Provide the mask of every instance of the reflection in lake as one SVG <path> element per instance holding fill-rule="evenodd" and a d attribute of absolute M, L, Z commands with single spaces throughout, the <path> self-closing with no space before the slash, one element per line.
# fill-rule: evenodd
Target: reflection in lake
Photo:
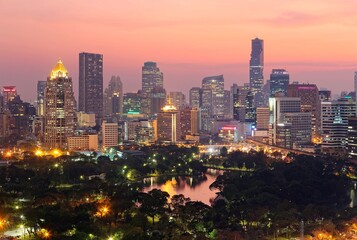
<path fill-rule="evenodd" d="M 165 176 L 145 178 L 144 181 L 144 187 L 143 191 L 146 192 L 156 188 L 169 193 L 170 197 L 171 196 L 179 194 L 183 194 L 185 197 L 189 197 L 193 201 L 200 201 L 206 204 L 210 205 L 210 200 L 215 198 L 217 190 L 210 191 L 209 187 L 216 179 L 217 176 L 223 174 L 223 171 L 209 169 L 206 174 L 198 176 Z"/>

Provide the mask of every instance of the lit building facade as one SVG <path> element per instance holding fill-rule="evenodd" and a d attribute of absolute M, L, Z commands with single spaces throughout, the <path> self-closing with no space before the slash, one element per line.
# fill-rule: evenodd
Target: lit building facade
<path fill-rule="evenodd" d="M 185 95 L 181 92 L 170 92 L 168 96 L 170 99 L 172 104 L 178 109 L 179 109 L 186 104 L 186 99 Z"/>
<path fill-rule="evenodd" d="M 336 154 L 340 154 L 345 152 L 347 144 L 348 126 L 348 118 L 355 117 L 356 113 L 356 106 L 352 99 L 343 98 L 333 101 L 324 101 L 321 103 L 322 109 L 321 115 L 322 121 L 322 139 L 321 150 L 323 153 Z"/>
<path fill-rule="evenodd" d="M 132 115 L 138 115 L 142 113 L 141 102 L 142 98 L 140 93 L 125 93 L 123 99 L 123 114 L 127 115 L 125 116 Z"/>
<path fill-rule="evenodd" d="M 357 159 L 357 117 L 352 117 L 348 118 L 348 129 L 347 142 L 347 146 L 348 154 L 349 158 L 353 159 Z"/>
<path fill-rule="evenodd" d="M 157 66 L 157 62 L 145 62 L 143 67 L 142 68 L 142 113 L 148 116 L 151 114 L 151 95 L 152 91 L 155 87 L 159 87 L 163 88 L 163 74 Z"/>
<path fill-rule="evenodd" d="M 311 113 L 311 121 L 312 131 L 313 137 L 317 137 L 320 135 L 321 127 L 321 102 L 319 94 L 319 90 L 315 84 L 291 84 L 288 86 L 287 97 L 299 97 L 301 100 L 301 112 L 307 113 Z"/>
<path fill-rule="evenodd" d="M 301 113 L 301 99 L 297 97 L 274 97 L 269 99 L 269 145 L 276 145 L 289 148 L 294 146 L 305 145 L 309 144 L 311 141 L 311 115 L 308 113 L 305 114 Z M 282 145 L 283 140 L 281 140 L 282 136 L 286 136 L 292 140 L 286 140 L 285 146 Z"/>
<path fill-rule="evenodd" d="M 97 134 L 93 134 L 91 135 L 87 135 L 73 136 L 68 138 L 68 150 L 71 151 L 97 151 L 98 149 L 98 136 Z"/>
<path fill-rule="evenodd" d="M 78 110 L 87 113 L 94 113 L 96 116 L 96 123 L 100 125 L 103 114 L 103 54 L 87 53 L 84 52 L 79 54 L 79 93 Z"/>
<path fill-rule="evenodd" d="M 105 89 L 104 94 L 104 115 L 107 116 L 122 116 L 123 112 L 123 85 L 121 80 L 119 76 L 112 76 L 107 88 Z"/>
<path fill-rule="evenodd" d="M 181 134 L 180 124 L 180 120 L 179 111 L 172 105 L 166 105 L 166 106 L 162 108 L 162 109 L 157 116 L 157 127 L 158 141 L 162 143 L 173 143 L 177 142 L 180 138 Z"/>
<path fill-rule="evenodd" d="M 102 124 L 102 148 L 106 148 L 116 146 L 118 145 L 118 138 L 119 134 L 118 129 L 118 123 L 112 123 L 105 121 L 103 121 Z"/>
<path fill-rule="evenodd" d="M 14 99 L 17 95 L 17 91 L 15 86 L 4 86 L 3 89 L 3 103 L 6 108 L 8 103 L 8 102 Z"/>
<path fill-rule="evenodd" d="M 254 96 L 257 98 L 260 94 L 261 96 L 262 89 L 264 82 L 264 41 L 260 39 L 256 38 L 252 40 L 252 44 L 250 60 L 250 74 L 249 72 L 250 80 L 250 86 Z M 259 99 L 256 99 L 256 102 L 259 107 Z"/>
<path fill-rule="evenodd" d="M 284 69 L 273 69 L 271 74 L 270 75 L 270 82 L 269 80 L 270 86 L 270 96 L 273 97 L 277 94 L 281 94 L 283 96 L 287 96 L 288 87 L 289 83 L 289 73 Z"/>
<path fill-rule="evenodd" d="M 202 89 L 198 87 L 194 87 L 190 89 L 189 96 L 189 105 L 194 108 L 200 108 L 202 104 Z"/>
<path fill-rule="evenodd" d="M 45 109 L 44 108 L 45 91 L 46 87 L 46 81 L 38 81 L 37 86 L 37 115 L 39 116 L 43 116 L 44 114 Z"/>
<path fill-rule="evenodd" d="M 67 138 L 73 136 L 75 128 L 76 118 L 76 114 L 75 110 L 76 106 L 73 90 L 72 79 L 69 77 L 67 69 L 63 65 L 62 61 L 59 61 L 52 70 L 46 84 L 45 98 L 44 127 L 44 146 L 50 149 L 53 148 L 59 148 L 63 149 L 67 148 Z"/>
<path fill-rule="evenodd" d="M 223 75 L 218 75 L 220 76 L 212 76 L 203 78 L 202 83 L 202 107 L 208 109 L 209 113 L 213 116 L 217 118 L 223 118 L 224 116 L 224 79 Z"/>
<path fill-rule="evenodd" d="M 180 118 L 181 138 L 185 139 L 187 135 L 196 135 L 198 134 L 199 124 L 199 112 L 197 108 L 185 107 L 180 109 Z"/>

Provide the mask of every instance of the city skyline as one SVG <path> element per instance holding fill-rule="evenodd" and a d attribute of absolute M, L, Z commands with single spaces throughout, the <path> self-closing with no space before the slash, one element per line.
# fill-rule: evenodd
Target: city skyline
<path fill-rule="evenodd" d="M 1 3 L 0 13 L 1 17 L 0 26 L 3 32 L 0 47 L 2 55 L 0 66 L 1 77 L 0 85 L 16 85 L 19 93 L 25 100 L 35 100 L 36 81 L 47 79 L 47 71 L 56 60 L 62 59 L 73 77 L 74 91 L 78 100 L 78 68 L 77 57 L 80 52 L 96 52 L 105 55 L 104 72 L 104 85 L 107 85 L 112 75 L 119 75 L 123 82 L 125 92 L 135 92 L 140 86 L 142 63 L 148 61 L 156 61 L 165 75 L 166 89 L 170 91 L 183 91 L 186 95 L 190 87 L 185 87 L 189 83 L 197 86 L 203 77 L 224 74 L 227 87 L 235 83 L 242 84 L 249 81 L 249 67 L 250 41 L 256 37 L 263 39 L 265 46 L 265 80 L 272 68 L 283 68 L 290 72 L 291 81 L 315 83 L 321 88 L 331 89 L 335 93 L 353 88 L 353 75 L 357 67 L 354 61 L 357 50 L 354 24 L 357 20 L 353 10 L 357 5 L 355 1 L 308 1 L 290 2 L 274 1 L 262 1 L 258 3 L 239 3 L 227 0 L 223 1 L 170 2 L 160 1 L 153 3 L 142 1 L 138 4 L 109 1 L 105 5 L 99 7 L 93 2 L 76 1 L 71 8 L 62 3 L 48 2 L 41 3 L 41 9 L 35 6 L 40 1 Z M 61 32 L 70 32 L 72 36 L 64 41 L 56 35 Z M 17 71 L 20 67 L 23 71 Z"/>

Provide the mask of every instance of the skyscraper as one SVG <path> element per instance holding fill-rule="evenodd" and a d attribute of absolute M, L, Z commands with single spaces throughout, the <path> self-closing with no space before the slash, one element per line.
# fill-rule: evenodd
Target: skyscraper
<path fill-rule="evenodd" d="M 76 105 L 73 92 L 72 79 L 69 77 L 68 72 L 60 59 L 52 70 L 47 80 L 45 95 L 44 135 L 44 146 L 50 149 L 53 148 L 61 148 L 63 149 L 67 147 L 67 137 L 73 136 L 75 128 L 75 109 Z"/>
<path fill-rule="evenodd" d="M 158 140 L 159 142 L 163 142 L 174 143 L 179 140 L 181 136 L 180 123 L 180 115 L 176 108 L 172 105 L 166 105 L 158 114 L 157 118 Z"/>
<path fill-rule="evenodd" d="M 263 75 L 264 65 L 264 41 L 260 39 L 256 38 L 252 40 L 252 45 L 250 63 L 250 85 L 253 95 L 257 98 L 261 97 L 264 77 Z M 258 106 L 261 99 L 255 99 L 255 100 Z"/>
<path fill-rule="evenodd" d="M 178 109 L 185 105 L 186 103 L 186 99 L 185 95 L 181 92 L 170 92 L 169 95 L 170 100 L 171 98 L 171 103 Z"/>
<path fill-rule="evenodd" d="M 142 113 L 141 106 L 141 94 L 137 93 L 125 93 L 123 99 L 123 114 L 128 115 L 137 115 Z"/>
<path fill-rule="evenodd" d="M 15 86 L 4 86 L 3 89 L 3 103 L 5 107 L 6 108 L 9 101 L 10 101 L 16 97 L 17 95 L 17 91 Z"/>
<path fill-rule="evenodd" d="M 145 62 L 143 67 L 142 68 L 142 110 L 144 114 L 149 115 L 152 113 L 150 111 L 151 107 L 151 97 L 152 91 L 155 87 L 159 87 L 163 88 L 163 74 L 157 66 L 157 62 Z"/>
<path fill-rule="evenodd" d="M 153 88 L 151 92 L 151 101 L 150 99 L 151 104 L 150 113 L 151 115 L 159 113 L 161 109 L 165 106 L 166 102 L 166 91 L 163 87 L 157 86 Z"/>
<path fill-rule="evenodd" d="M 213 116 L 219 118 L 223 118 L 224 114 L 224 80 L 223 75 L 219 75 L 217 76 L 212 76 L 203 78 L 202 83 L 202 107 L 207 109 L 211 116 Z"/>
<path fill-rule="evenodd" d="M 39 116 L 43 116 L 44 114 L 44 101 L 45 95 L 46 81 L 38 81 L 37 86 L 37 115 Z"/>
<path fill-rule="evenodd" d="M 335 154 L 342 154 L 345 152 L 348 139 L 347 137 L 348 133 L 348 119 L 351 117 L 355 117 L 356 111 L 356 106 L 352 99 L 342 98 L 335 101 L 323 101 L 321 104 L 322 113 L 321 111 L 322 127 L 322 141 L 321 148 L 322 152 L 326 153 Z"/>
<path fill-rule="evenodd" d="M 354 74 L 354 89 L 355 93 L 356 105 L 357 103 L 357 70 Z M 357 108 L 356 106 L 356 110 L 357 112 Z"/>
<path fill-rule="evenodd" d="M 270 96 L 273 97 L 277 94 L 281 94 L 282 96 L 286 96 L 287 94 L 288 87 L 289 83 L 289 73 L 284 69 L 273 69 L 271 74 L 270 75 Z"/>
<path fill-rule="evenodd" d="M 112 76 L 107 88 L 105 89 L 104 94 L 104 115 L 107 116 L 121 116 L 123 112 L 123 85 L 121 81 L 119 76 Z"/>
<path fill-rule="evenodd" d="M 320 135 L 321 123 L 321 102 L 319 94 L 319 90 L 315 84 L 290 84 L 289 86 L 288 84 L 287 96 L 290 97 L 300 97 L 301 101 L 301 112 L 310 112 L 311 114 L 312 120 L 311 118 L 312 124 L 311 122 L 312 128 L 312 133 L 314 137 L 318 137 Z"/>
<path fill-rule="evenodd" d="M 202 89 L 198 87 L 194 87 L 190 89 L 189 101 L 189 105 L 194 108 L 200 108 L 202 104 Z"/>
<path fill-rule="evenodd" d="M 84 52 L 79 54 L 79 95 L 78 110 L 87 113 L 95 113 L 96 117 L 96 123 L 99 124 L 103 116 L 103 54 L 86 53 Z"/>
<path fill-rule="evenodd" d="M 297 97 L 274 97 L 269 99 L 269 108 L 270 112 L 269 121 L 269 144 L 288 148 L 292 148 L 294 145 L 297 146 L 308 144 L 311 142 L 311 113 L 301 113 L 301 99 Z"/>

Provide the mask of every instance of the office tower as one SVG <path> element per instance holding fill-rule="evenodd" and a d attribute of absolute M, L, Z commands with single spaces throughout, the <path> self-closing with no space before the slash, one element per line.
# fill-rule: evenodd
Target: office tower
<path fill-rule="evenodd" d="M 123 112 L 123 85 L 121 81 L 119 76 L 112 76 L 107 88 L 105 89 L 104 94 L 104 115 L 107 116 L 121 116 Z"/>
<path fill-rule="evenodd" d="M 172 105 L 167 105 L 158 113 L 157 120 L 157 127 L 158 141 L 162 143 L 174 143 L 178 141 L 181 135 L 180 124 L 180 120 L 179 111 Z"/>
<path fill-rule="evenodd" d="M 102 123 L 101 127 L 102 131 L 102 148 L 106 148 L 116 146 L 118 145 L 118 124 L 117 122 L 113 123 L 111 122 L 107 122 L 105 119 Z"/>
<path fill-rule="evenodd" d="M 301 112 L 307 112 L 311 113 L 311 118 L 312 131 L 313 137 L 317 137 L 320 135 L 321 125 L 321 102 L 318 89 L 316 85 L 314 84 L 289 84 L 288 87 L 287 96 L 290 97 L 299 97 L 301 100 Z"/>
<path fill-rule="evenodd" d="M 232 119 L 235 119 L 234 112 L 234 107 L 235 99 L 237 95 L 238 91 L 238 85 L 234 83 L 230 88 L 230 112 Z"/>
<path fill-rule="evenodd" d="M 330 101 L 331 99 L 331 91 L 329 90 L 320 90 L 319 93 L 320 98 L 321 102 L 324 101 Z"/>
<path fill-rule="evenodd" d="M 170 92 L 169 95 L 170 100 L 173 105 L 178 109 L 179 109 L 183 106 L 186 105 L 186 99 L 185 95 L 181 92 Z"/>
<path fill-rule="evenodd" d="M 67 147 L 67 138 L 74 135 L 76 114 L 75 110 L 76 104 L 73 91 L 72 79 L 69 75 L 67 70 L 60 59 L 52 70 L 49 77 L 47 79 L 45 95 L 44 133 L 44 146 L 50 149 L 53 148 L 61 148 L 63 149 Z"/>
<path fill-rule="evenodd" d="M 224 103 L 223 101 L 224 107 L 224 118 L 227 119 L 231 119 L 233 118 L 232 111 L 231 97 L 231 93 L 230 90 L 224 90 Z"/>
<path fill-rule="evenodd" d="M 235 94 L 233 94 L 233 119 L 241 122 L 245 122 L 246 118 L 246 112 L 248 107 L 248 111 L 251 111 L 252 103 L 251 95 L 252 93 L 250 90 L 249 84 L 245 83 L 244 86 L 239 86 L 236 90 Z M 247 116 L 251 115 L 249 112 Z M 250 106 L 247 106 L 248 102 Z"/>
<path fill-rule="evenodd" d="M 267 107 L 259 107 L 261 108 L 256 108 L 256 129 L 259 130 L 268 130 L 269 128 L 269 108 Z"/>
<path fill-rule="evenodd" d="M 99 125 L 103 116 L 103 54 L 86 53 L 84 52 L 79 54 L 79 95 L 78 110 L 87 113 L 94 113 L 96 116 L 96 123 Z"/>
<path fill-rule="evenodd" d="M 24 137 L 32 132 L 32 123 L 36 115 L 36 109 L 32 104 L 22 101 L 19 95 L 18 95 L 8 102 L 7 106 L 8 110 L 11 114 L 11 130 L 12 134 L 17 136 L 20 137 L 20 136 Z"/>
<path fill-rule="evenodd" d="M 273 69 L 271 74 L 270 75 L 270 96 L 273 97 L 277 95 L 275 94 L 278 94 L 282 96 L 287 96 L 287 92 L 289 83 L 289 73 L 284 69 Z"/>
<path fill-rule="evenodd" d="M 254 103 L 254 96 L 252 91 L 250 89 L 247 93 L 245 100 L 245 118 L 244 122 L 248 122 L 253 124 L 254 125 L 255 125 L 256 117 L 256 109 Z"/>
<path fill-rule="evenodd" d="M 139 145 L 149 145 L 154 144 L 155 140 L 154 133 L 154 129 L 150 121 L 146 120 L 140 120 L 140 125 L 136 126 L 135 129 L 135 135 L 134 142 Z"/>
<path fill-rule="evenodd" d="M 150 100 L 151 104 L 150 114 L 153 115 L 159 113 L 166 103 L 166 91 L 163 87 L 157 86 L 152 89 L 151 94 Z"/>
<path fill-rule="evenodd" d="M 354 85 L 355 99 L 357 105 L 357 70 L 354 74 Z M 357 107 L 356 108 L 357 110 Z"/>
<path fill-rule="evenodd" d="M 163 74 L 157 66 L 157 62 L 145 62 L 143 67 L 142 68 L 142 113 L 148 116 L 152 113 L 150 111 L 151 109 L 151 94 L 152 90 L 156 87 L 160 87 L 163 88 Z"/>
<path fill-rule="evenodd" d="M 3 104 L 6 109 L 8 102 L 15 98 L 17 95 L 17 91 L 15 86 L 4 86 L 3 89 Z"/>
<path fill-rule="evenodd" d="M 347 143 L 348 157 L 355 160 L 356 158 L 357 160 L 357 117 L 351 117 L 349 118 L 348 119 L 348 126 Z"/>
<path fill-rule="evenodd" d="M 301 113 L 301 99 L 297 97 L 274 97 L 269 99 L 269 144 L 289 148 L 302 145 L 308 145 L 311 141 L 311 113 Z M 282 140 L 281 137 L 284 136 L 291 139 L 289 140 Z"/>
<path fill-rule="evenodd" d="M 139 93 L 125 93 L 123 97 L 123 113 L 126 115 L 137 115 L 142 113 L 141 106 L 141 94 Z"/>
<path fill-rule="evenodd" d="M 223 118 L 224 116 L 224 80 L 223 75 L 218 75 L 220 76 L 212 76 L 203 78 L 202 83 L 202 107 L 207 109 L 210 115 L 213 116 L 217 118 Z"/>
<path fill-rule="evenodd" d="M 39 116 L 43 116 L 44 114 L 44 99 L 45 95 L 46 81 L 38 81 L 37 86 L 37 115 Z"/>
<path fill-rule="evenodd" d="M 187 107 L 187 106 L 180 109 L 180 120 L 181 136 L 179 136 L 183 139 L 185 139 L 186 135 L 194 135 L 198 134 L 198 126 L 199 122 L 198 113 L 199 113 L 197 108 Z"/>
<path fill-rule="evenodd" d="M 322 113 L 321 111 L 322 127 L 322 139 L 321 150 L 323 153 L 338 154 L 344 154 L 347 143 L 348 125 L 348 117 L 355 117 L 356 111 L 356 106 L 352 99 L 341 98 L 333 101 L 323 101 L 321 104 Z"/>
<path fill-rule="evenodd" d="M 200 108 L 202 104 L 202 89 L 198 87 L 194 87 L 190 89 L 189 101 L 189 105 L 194 108 Z"/>
<path fill-rule="evenodd" d="M 268 105 L 270 94 L 270 81 L 269 78 L 263 86 L 262 93 L 262 102 L 261 107 L 267 107 Z"/>
<path fill-rule="evenodd" d="M 256 38 L 252 40 L 252 45 L 250 63 L 250 86 L 252 90 L 252 92 L 255 98 L 256 106 L 260 106 L 261 102 L 259 101 L 263 100 L 258 98 L 261 98 L 264 76 L 263 77 L 264 63 L 264 44 L 263 40 Z"/>

